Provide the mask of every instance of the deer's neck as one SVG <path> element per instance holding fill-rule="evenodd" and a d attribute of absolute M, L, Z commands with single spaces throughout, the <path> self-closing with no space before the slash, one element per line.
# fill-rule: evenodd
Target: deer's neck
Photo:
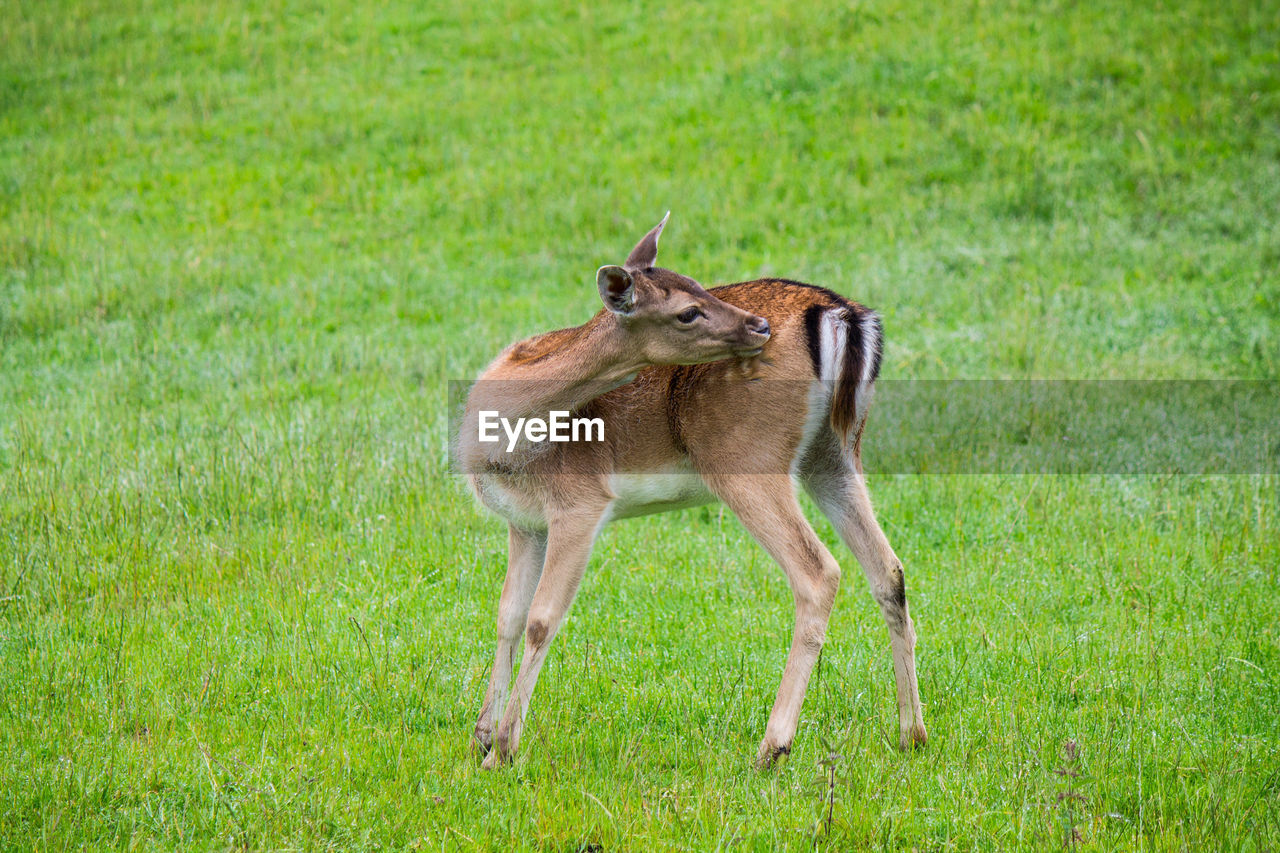
<path fill-rule="evenodd" d="M 506 417 L 546 416 L 552 410 L 575 411 L 596 397 L 629 381 L 646 363 L 628 344 L 628 334 L 607 310 L 582 326 L 555 331 L 524 340 L 510 347 L 481 376 L 472 392 L 472 404 L 485 403 L 488 408 L 501 410 Z"/>

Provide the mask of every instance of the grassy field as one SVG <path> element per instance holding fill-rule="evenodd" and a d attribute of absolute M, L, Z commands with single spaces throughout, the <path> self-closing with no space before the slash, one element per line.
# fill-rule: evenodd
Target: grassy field
<path fill-rule="evenodd" d="M 624 253 L 670 207 L 661 261 L 709 284 L 771 274 L 821 283 L 877 308 L 886 318 L 886 378 L 1280 378 L 1280 5 L 1273 1 L 874 3 L 475 4 L 48 2 L 0 1 L 0 849 L 720 849 L 1280 849 L 1280 482 L 1275 471 L 1235 477 L 872 476 L 880 518 L 907 567 L 930 745 L 898 754 L 887 632 L 850 554 L 837 548 L 846 578 L 791 759 L 775 773 L 750 769 L 789 642 L 791 604 L 784 577 L 730 516 L 713 507 L 617 524 L 602 537 L 577 603 L 547 662 L 515 766 L 485 774 L 468 747 L 491 656 L 506 537 L 448 470 L 446 382 L 470 377 L 513 338 L 582 321 L 596 310 L 593 271 Z"/>

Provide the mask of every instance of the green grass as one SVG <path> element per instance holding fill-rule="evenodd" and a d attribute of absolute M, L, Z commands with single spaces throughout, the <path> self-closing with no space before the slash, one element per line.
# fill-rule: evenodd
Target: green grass
<path fill-rule="evenodd" d="M 515 767 L 485 774 L 467 748 L 491 657 L 506 537 L 448 471 L 446 382 L 469 377 L 512 338 L 581 321 L 595 310 L 593 271 L 623 254 L 670 207 L 662 262 L 708 283 L 772 274 L 823 283 L 879 309 L 886 319 L 886 378 L 1280 378 L 1280 6 L 1274 2 L 870 4 L 483 4 L 461 11 L 424 4 L 8 3 L 0 14 L 0 848 L 388 849 L 1057 849 L 1075 832 L 1083 849 L 1277 849 L 1280 845 L 1280 503 L 1275 472 L 1239 477 L 873 477 L 880 518 L 908 569 L 930 746 L 898 754 L 887 633 L 846 550 L 844 587 L 789 763 L 773 774 L 750 770 L 789 641 L 790 601 L 784 578 L 730 516 L 713 507 L 617 524 L 602 537 L 576 606 L 549 656 Z"/>

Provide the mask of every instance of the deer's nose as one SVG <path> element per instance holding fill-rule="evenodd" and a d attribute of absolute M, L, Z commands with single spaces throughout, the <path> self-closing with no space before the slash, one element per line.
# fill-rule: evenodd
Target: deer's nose
<path fill-rule="evenodd" d="M 770 325 L 766 318 L 757 316 L 748 322 L 747 326 L 749 330 L 755 333 L 768 336 L 771 332 Z"/>

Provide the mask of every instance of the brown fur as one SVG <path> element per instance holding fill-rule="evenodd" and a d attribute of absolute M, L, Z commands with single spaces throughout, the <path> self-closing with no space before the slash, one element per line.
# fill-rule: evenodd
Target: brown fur
<path fill-rule="evenodd" d="M 486 370 L 470 393 L 458 454 L 480 499 L 511 524 L 511 557 L 499 612 L 499 647 L 476 734 L 490 768 L 513 755 L 542 660 L 576 593 L 596 533 L 606 521 L 720 498 L 787 573 L 796 602 L 792 647 L 757 760 L 764 765 L 789 751 L 807 683 L 822 644 L 841 569 L 798 509 L 792 477 L 809 490 L 862 564 L 891 632 L 903 747 L 925 741 L 914 664 L 914 629 L 908 617 L 901 566 L 872 515 L 858 456 L 865 411 L 879 363 L 879 321 L 870 310 L 829 290 L 780 279 L 764 279 L 705 290 L 690 278 L 652 266 L 662 223 L 635 247 L 625 267 L 602 267 L 597 280 L 606 309 L 581 326 L 534 337 L 511 346 Z M 520 446 L 512 453 L 474 440 L 479 409 L 498 409 L 511 418 L 562 409 L 604 421 L 604 441 Z M 521 627 L 527 641 L 512 703 L 505 698 Z M 692 307 L 701 315 L 686 323 Z"/>

